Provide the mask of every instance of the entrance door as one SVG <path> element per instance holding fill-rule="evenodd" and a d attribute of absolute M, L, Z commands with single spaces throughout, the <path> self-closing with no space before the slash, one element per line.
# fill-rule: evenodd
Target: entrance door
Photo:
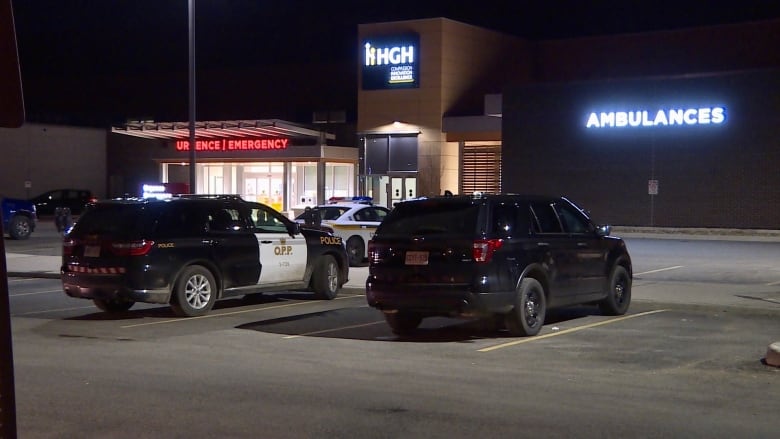
<path fill-rule="evenodd" d="M 396 203 L 404 200 L 416 198 L 417 197 L 416 190 L 416 177 L 390 177 L 387 187 L 387 199 L 390 200 L 388 207 L 391 208 Z"/>

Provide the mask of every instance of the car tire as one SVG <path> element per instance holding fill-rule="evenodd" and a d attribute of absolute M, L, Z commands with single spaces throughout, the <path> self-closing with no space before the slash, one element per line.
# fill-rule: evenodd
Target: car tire
<path fill-rule="evenodd" d="M 193 265 L 186 268 L 181 274 L 175 284 L 174 290 L 171 301 L 171 307 L 176 315 L 184 317 L 194 317 L 204 315 L 211 310 L 216 300 L 217 294 L 217 287 L 213 274 L 203 266 Z"/>
<path fill-rule="evenodd" d="M 363 262 L 365 254 L 365 245 L 361 237 L 355 236 L 351 236 L 347 241 L 346 246 L 346 250 L 348 255 L 349 261 L 350 266 L 359 266 Z"/>
<path fill-rule="evenodd" d="M 622 315 L 626 313 L 630 305 L 631 297 L 631 279 L 625 267 L 619 265 L 614 267 L 610 275 L 607 294 L 606 298 L 599 302 L 599 307 L 602 313 L 609 315 Z"/>
<path fill-rule="evenodd" d="M 405 335 L 412 332 L 418 328 L 422 321 L 422 316 L 412 312 L 402 311 L 391 313 L 385 313 L 384 315 L 387 323 L 390 327 L 393 333 L 397 335 Z"/>
<path fill-rule="evenodd" d="M 506 326 L 511 335 L 516 336 L 533 336 L 539 333 L 543 325 L 546 314 L 546 300 L 544 288 L 536 279 L 530 278 L 524 278 L 517 289 L 514 307 L 507 315 L 505 319 Z"/>
<path fill-rule="evenodd" d="M 113 313 L 117 313 L 127 311 L 133 306 L 135 302 L 133 301 L 118 299 L 93 299 L 93 302 L 96 307 L 105 312 Z"/>
<path fill-rule="evenodd" d="M 32 224 L 30 218 L 20 215 L 16 215 L 9 221 L 9 230 L 8 232 L 10 237 L 16 240 L 23 240 L 28 239 L 32 232 Z"/>
<path fill-rule="evenodd" d="M 339 275 L 340 271 L 336 261 L 331 255 L 323 255 L 318 261 L 312 274 L 311 283 L 311 287 L 318 299 L 330 300 L 337 296 L 340 283 Z"/>

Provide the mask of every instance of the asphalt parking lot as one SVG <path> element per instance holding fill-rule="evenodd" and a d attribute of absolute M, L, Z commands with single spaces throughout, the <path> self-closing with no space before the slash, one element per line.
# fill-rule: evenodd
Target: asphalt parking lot
<path fill-rule="evenodd" d="M 486 322 L 438 318 L 426 319 L 419 330 L 407 338 L 393 335 L 380 313 L 367 306 L 362 288 L 347 288 L 333 301 L 314 300 L 306 293 L 290 292 L 221 301 L 208 316 L 179 319 L 165 306 L 139 304 L 126 313 L 107 316 L 87 301 L 65 297 L 56 279 L 17 277 L 9 279 L 14 346 L 19 437 L 401 437 L 431 437 L 516 436 L 530 428 L 546 437 L 774 437 L 780 426 L 776 414 L 780 408 L 780 369 L 763 364 L 767 346 L 780 338 L 780 243 L 636 239 L 627 240 L 635 265 L 634 300 L 627 316 L 602 316 L 594 305 L 552 311 L 538 337 L 516 338 Z"/>

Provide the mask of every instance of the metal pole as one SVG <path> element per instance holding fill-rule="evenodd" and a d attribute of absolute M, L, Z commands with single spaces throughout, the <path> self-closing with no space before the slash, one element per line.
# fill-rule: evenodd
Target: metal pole
<path fill-rule="evenodd" d="M 196 89 L 195 66 L 195 9 L 194 0 L 188 0 L 189 22 L 189 169 L 189 193 L 197 193 L 196 168 L 196 131 L 195 127 L 196 121 Z"/>

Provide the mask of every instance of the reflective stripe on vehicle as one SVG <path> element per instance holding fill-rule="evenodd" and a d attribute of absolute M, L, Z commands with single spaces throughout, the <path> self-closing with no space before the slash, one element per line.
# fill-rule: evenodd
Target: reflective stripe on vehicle
<path fill-rule="evenodd" d="M 77 265 L 68 265 L 68 269 L 73 272 L 79 273 L 94 274 L 125 274 L 127 270 L 123 267 L 105 267 L 95 268 L 85 267 Z"/>

